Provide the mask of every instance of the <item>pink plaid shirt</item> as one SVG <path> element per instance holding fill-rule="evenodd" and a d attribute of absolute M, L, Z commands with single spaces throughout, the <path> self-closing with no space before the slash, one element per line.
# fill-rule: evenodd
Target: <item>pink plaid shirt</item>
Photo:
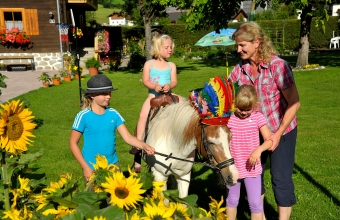
<path fill-rule="evenodd" d="M 288 62 L 276 56 L 273 56 L 269 65 L 263 62 L 260 63 L 257 77 L 255 80 L 253 77 L 250 64 L 247 60 L 243 60 L 237 64 L 231 72 L 230 77 L 233 81 L 238 83 L 239 86 L 245 84 L 250 84 L 255 86 L 259 99 L 261 105 L 260 110 L 264 115 L 268 121 L 268 125 L 271 131 L 274 133 L 278 130 L 287 108 L 288 104 L 281 91 L 289 87 L 295 83 L 294 80 L 292 70 Z M 286 130 L 284 134 L 288 133 L 297 126 L 297 120 L 295 116 L 294 118 Z"/>

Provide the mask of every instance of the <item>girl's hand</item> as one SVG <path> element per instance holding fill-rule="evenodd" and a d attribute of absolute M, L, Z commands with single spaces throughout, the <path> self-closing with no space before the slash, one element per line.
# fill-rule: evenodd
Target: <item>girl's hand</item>
<path fill-rule="evenodd" d="M 146 145 L 144 151 L 149 155 L 154 155 L 155 151 L 156 150 L 152 147 L 148 145 Z"/>
<path fill-rule="evenodd" d="M 163 87 L 161 87 L 161 86 L 157 84 L 158 85 L 156 85 L 154 90 L 158 93 L 161 91 L 162 91 Z"/>
<path fill-rule="evenodd" d="M 262 151 L 258 148 L 254 150 L 251 154 L 248 160 L 250 165 L 252 166 L 256 166 L 255 165 L 260 163 L 260 157 L 262 152 L 260 152 Z"/>
<path fill-rule="evenodd" d="M 170 88 L 169 84 L 165 84 L 163 87 L 162 91 L 167 93 L 171 88 Z"/>
<path fill-rule="evenodd" d="M 83 174 L 87 182 L 89 182 L 89 180 L 93 172 L 93 170 L 89 167 L 85 169 L 83 169 Z"/>

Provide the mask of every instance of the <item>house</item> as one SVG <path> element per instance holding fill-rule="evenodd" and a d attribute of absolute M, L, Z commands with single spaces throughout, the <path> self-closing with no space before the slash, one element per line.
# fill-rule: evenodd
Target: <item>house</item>
<path fill-rule="evenodd" d="M 109 25 L 112 26 L 126 26 L 128 24 L 126 18 L 121 15 L 121 13 L 115 12 L 114 12 L 108 16 L 109 18 Z"/>
<path fill-rule="evenodd" d="M 234 16 L 232 20 L 234 21 L 232 22 L 239 22 L 237 21 L 245 22 L 247 21 L 249 16 L 248 15 L 243 9 L 240 9 L 238 13 Z"/>
<path fill-rule="evenodd" d="M 74 50 L 75 44 L 71 29 L 73 25 L 82 30 L 86 35 L 85 15 L 85 11 L 93 11 L 97 10 L 97 0 L 46 0 L 42 1 L 32 0 L 12 0 L 8 1 L 0 1 L 0 30 L 10 30 L 15 26 L 16 30 L 25 31 L 30 38 L 30 44 L 20 44 L 8 42 L 0 42 L 0 63 L 16 65 L 27 62 L 25 59 L 28 58 L 35 65 L 32 67 L 38 70 L 59 69 L 63 66 L 62 53 L 70 50 Z M 85 40 L 81 37 L 76 44 L 80 45 L 84 44 Z M 59 28 L 64 35 L 62 37 L 59 33 Z"/>
<path fill-rule="evenodd" d="M 241 19 L 239 18 L 243 18 L 243 21 L 248 21 L 250 16 L 252 0 L 244 0 L 246 1 L 242 1 L 240 5 L 240 9 L 238 13 L 233 17 L 232 22 L 237 22 Z M 259 6 L 260 7 L 255 8 L 255 14 L 268 9 L 272 7 L 269 6 L 271 5 L 266 2 L 266 6 L 267 7 L 263 8 Z"/>
<path fill-rule="evenodd" d="M 172 24 L 176 24 L 178 19 L 180 18 L 182 14 L 186 14 L 188 10 L 180 10 L 175 7 L 167 7 L 166 9 L 166 13 L 167 13 L 170 19 L 170 23 Z"/>

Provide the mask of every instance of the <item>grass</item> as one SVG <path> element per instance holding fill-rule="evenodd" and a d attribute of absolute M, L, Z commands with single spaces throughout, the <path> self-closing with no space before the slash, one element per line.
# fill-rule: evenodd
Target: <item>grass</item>
<path fill-rule="evenodd" d="M 337 146 L 339 142 L 340 115 L 338 111 L 340 100 L 338 96 L 340 92 L 340 79 L 339 70 L 340 62 L 337 53 L 314 53 L 310 55 L 310 64 L 318 64 L 327 66 L 325 70 L 299 71 L 293 72 L 299 92 L 301 103 L 301 107 L 298 113 L 298 134 L 294 174 L 297 203 L 293 208 L 291 219 L 296 220 L 306 219 L 310 220 L 329 219 L 337 219 L 340 214 L 340 169 L 339 162 L 340 148 Z M 22 95 L 16 98 L 29 100 L 31 104 L 30 108 L 41 124 L 34 132 L 36 136 L 34 146 L 29 148 L 31 152 L 43 150 L 45 155 L 37 161 L 48 182 L 57 180 L 60 174 L 68 172 L 81 178 L 82 174 L 80 167 L 70 152 L 68 145 L 69 136 L 75 115 L 79 110 L 79 88 L 77 80 L 47 89 L 42 88 Z M 118 88 L 112 95 L 111 106 L 118 110 L 126 120 L 126 124 L 131 133 L 136 125 L 140 108 L 146 97 L 147 91 L 140 81 L 141 77 L 141 71 L 123 70 L 106 75 L 113 81 L 114 86 Z M 210 78 L 217 75 L 224 75 L 226 71 L 225 60 L 202 60 L 187 62 L 173 58 L 178 68 L 178 85 L 173 92 L 186 97 L 191 89 L 202 87 L 204 83 Z M 198 204 L 203 207 L 207 208 L 210 195 L 216 199 L 226 196 L 225 187 L 218 184 L 216 174 L 208 168 L 198 165 L 194 165 L 189 193 L 199 195 Z M 267 190 L 265 202 L 265 211 L 268 220 L 277 219 L 276 206 L 271 188 L 269 170 L 267 170 L 265 180 Z M 133 157 L 127 153 L 130 148 L 117 134 L 117 151 L 123 171 L 132 164 Z M 240 201 L 238 213 L 238 219 L 249 219 L 248 204 L 243 196 Z M 295 64 L 296 56 L 288 56 L 284 58 Z M 89 78 L 87 74 L 82 82 L 82 87 L 86 89 L 86 83 Z M 228 61 L 232 67 L 240 59 L 232 59 Z"/>
<path fill-rule="evenodd" d="M 97 23 L 103 24 L 104 23 L 108 24 L 109 23 L 109 19 L 108 16 L 114 12 L 118 12 L 122 9 L 116 8 L 104 8 L 102 4 L 98 4 L 98 8 L 96 12 L 96 19 Z M 116 4 L 118 4 L 121 2 L 117 1 L 112 3 Z"/>

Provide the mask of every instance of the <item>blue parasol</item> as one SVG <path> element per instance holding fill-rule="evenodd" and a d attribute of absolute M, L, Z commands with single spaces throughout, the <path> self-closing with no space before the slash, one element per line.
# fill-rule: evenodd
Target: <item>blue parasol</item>
<path fill-rule="evenodd" d="M 237 29 L 232 28 L 229 28 L 225 29 L 220 29 L 220 33 L 219 34 L 214 31 L 209 33 L 202 37 L 199 41 L 194 44 L 194 46 L 226 46 L 235 45 L 235 41 L 231 39 L 231 37 L 236 30 Z M 228 57 L 226 57 L 227 74 L 228 76 Z"/>

